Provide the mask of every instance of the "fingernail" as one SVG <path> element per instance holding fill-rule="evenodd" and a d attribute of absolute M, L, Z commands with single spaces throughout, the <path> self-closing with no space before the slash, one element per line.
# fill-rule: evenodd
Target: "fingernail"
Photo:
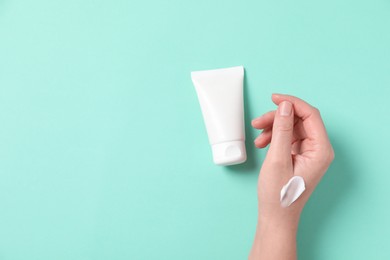
<path fill-rule="evenodd" d="M 279 114 L 282 116 L 290 116 L 292 109 L 292 103 L 291 103 L 287 101 L 284 101 L 280 104 L 279 109 Z"/>

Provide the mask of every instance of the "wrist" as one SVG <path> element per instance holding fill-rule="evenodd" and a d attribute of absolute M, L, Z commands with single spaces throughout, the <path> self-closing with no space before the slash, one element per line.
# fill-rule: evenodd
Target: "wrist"
<path fill-rule="evenodd" d="M 257 232 L 264 233 L 268 233 L 268 232 L 276 234 L 289 234 L 294 235 L 297 233 L 299 222 L 299 218 L 295 219 L 284 219 L 276 218 L 274 219 L 259 219 L 257 226 Z"/>
<path fill-rule="evenodd" d="M 263 212 L 259 211 L 258 224 L 258 228 L 269 229 L 280 229 L 285 230 L 296 231 L 298 227 L 301 212 L 300 208 L 292 207 L 290 208 L 281 208 L 275 211 L 268 213 Z"/>
<path fill-rule="evenodd" d="M 299 217 L 287 215 L 276 215 L 271 218 L 266 217 L 263 215 L 259 215 L 258 223 L 254 241 L 249 257 L 250 260 L 255 259 L 289 259 L 287 260 L 296 259 L 296 239 L 299 221 Z"/>

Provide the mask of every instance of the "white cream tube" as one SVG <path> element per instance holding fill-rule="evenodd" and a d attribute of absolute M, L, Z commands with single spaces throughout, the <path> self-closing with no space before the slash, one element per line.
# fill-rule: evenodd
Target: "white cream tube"
<path fill-rule="evenodd" d="M 212 70 L 196 71 L 191 73 L 191 77 L 197 93 L 203 116 L 212 150 L 214 163 L 220 165 L 232 165 L 242 163 L 246 161 L 245 139 L 244 120 L 243 91 L 244 68 L 241 66 L 236 67 Z"/>

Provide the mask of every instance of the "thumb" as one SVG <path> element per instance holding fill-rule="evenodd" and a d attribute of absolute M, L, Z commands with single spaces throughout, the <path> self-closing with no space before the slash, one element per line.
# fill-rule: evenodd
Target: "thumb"
<path fill-rule="evenodd" d="M 280 103 L 275 116 L 272 131 L 272 137 L 270 147 L 268 152 L 267 157 L 271 162 L 277 162 L 283 165 L 288 166 L 292 165 L 292 158 L 291 153 L 292 143 L 294 124 L 294 117 L 293 106 L 291 102 L 287 101 L 284 101 Z"/>

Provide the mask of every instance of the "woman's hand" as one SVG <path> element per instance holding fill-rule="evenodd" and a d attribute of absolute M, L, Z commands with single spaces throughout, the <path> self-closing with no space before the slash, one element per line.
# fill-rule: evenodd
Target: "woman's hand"
<path fill-rule="evenodd" d="M 259 212 L 258 227 L 254 244 L 250 257 L 252 259 L 282 259 L 287 260 L 296 258 L 295 237 L 299 219 L 302 209 L 313 191 L 334 158 L 334 153 L 320 115 L 319 110 L 300 99 L 289 95 L 274 94 L 271 99 L 279 108 L 275 111 L 271 111 L 252 121 L 252 127 L 264 130 L 255 141 L 256 147 L 263 148 L 270 144 L 268 152 L 260 172 L 258 186 Z M 299 198 L 288 207 L 281 207 L 280 194 L 282 187 L 294 176 L 301 176 L 305 181 L 306 189 Z"/>

